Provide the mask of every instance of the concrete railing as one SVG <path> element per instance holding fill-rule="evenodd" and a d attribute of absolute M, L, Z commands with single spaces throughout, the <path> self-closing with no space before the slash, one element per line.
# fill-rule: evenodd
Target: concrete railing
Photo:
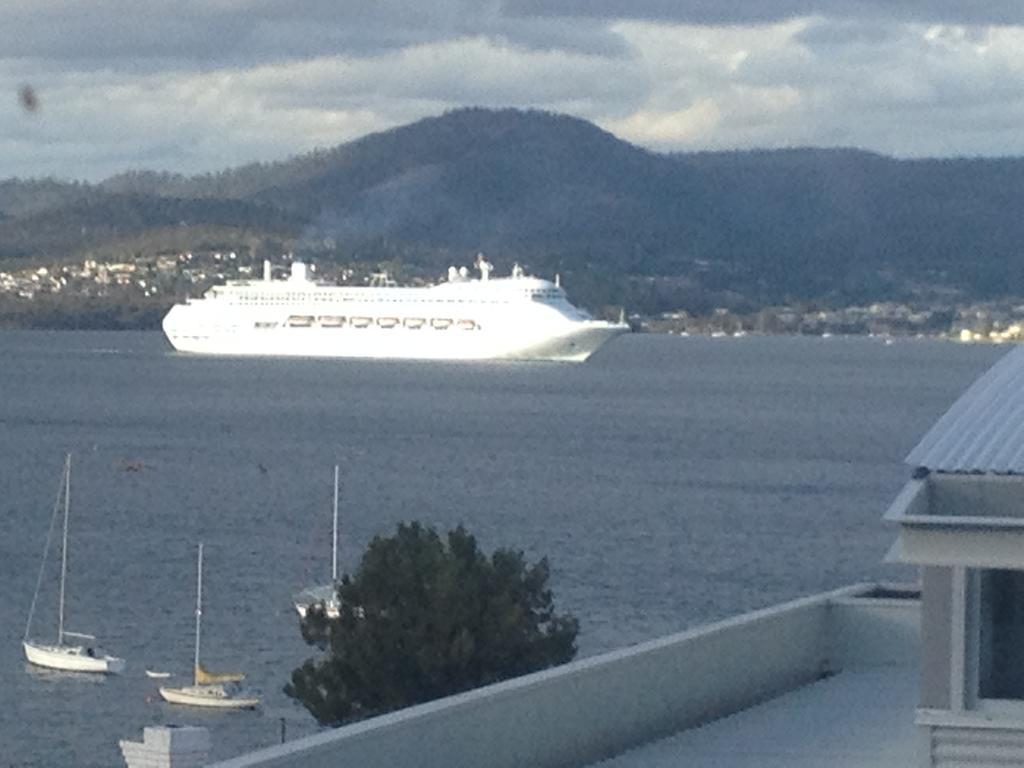
<path fill-rule="evenodd" d="M 829 662 L 836 670 L 880 666 L 917 666 L 920 660 L 921 640 L 920 590 L 903 586 L 878 589 L 852 588 L 835 595 L 829 601 Z"/>
<path fill-rule="evenodd" d="M 845 664 L 901 663 L 914 652 L 917 604 L 913 600 L 857 598 L 870 591 L 870 585 L 858 585 L 767 609 L 315 735 L 218 763 L 214 768 L 323 768 L 341 766 L 396 768 L 564 768 L 588 765 L 652 740 L 737 711 L 812 680 Z"/>

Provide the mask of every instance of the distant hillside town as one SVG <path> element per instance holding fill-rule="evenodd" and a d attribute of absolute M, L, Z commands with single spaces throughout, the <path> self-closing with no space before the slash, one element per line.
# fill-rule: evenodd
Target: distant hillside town
<path fill-rule="evenodd" d="M 517 262 L 542 275 L 562 274 L 573 301 L 604 317 L 632 311 L 650 326 L 688 333 L 725 333 L 738 324 L 743 332 L 971 334 L 1011 334 L 1024 293 L 1024 218 L 1019 215 L 1019 190 L 1024 187 L 1024 158 L 895 159 L 853 149 L 659 153 L 636 147 L 584 120 L 540 111 L 472 108 L 453 111 L 283 161 L 251 164 L 190 177 L 168 172 L 132 171 L 95 183 L 49 179 L 0 180 L 0 252 L 2 323 L 24 308 L 5 298 L 35 296 L 31 324 L 61 325 L 57 310 L 45 310 L 45 297 L 77 295 L 75 321 L 91 326 L 151 323 L 159 307 L 214 280 L 242 274 L 251 254 L 299 253 L 330 272 L 342 264 L 396 262 L 412 277 L 431 278 L 469 254 L 485 250 L 496 265 Z M 132 304 L 132 312 L 113 312 L 98 299 L 120 292 Z"/>
<path fill-rule="evenodd" d="M 812 309 L 784 306 L 773 306 L 748 314 L 739 314 L 724 308 L 717 308 L 710 315 L 693 316 L 684 311 L 664 313 L 656 317 L 641 319 L 642 328 L 649 331 L 685 335 L 735 336 L 748 334 L 837 336 L 842 335 L 863 335 L 888 337 L 909 336 L 949 338 L 964 342 L 988 342 L 997 343 L 1020 340 L 1024 335 L 1024 304 L 1001 303 L 995 302 L 935 308 L 916 308 L 897 302 L 878 302 L 865 306 L 853 306 L 834 309 Z"/>
<path fill-rule="evenodd" d="M 187 251 L 125 261 L 86 259 L 79 263 L 52 264 L 0 272 L 0 327 L 157 328 L 160 318 L 174 302 L 203 293 L 208 287 L 225 281 L 262 277 L 262 261 L 230 250 L 203 252 Z M 718 306 L 703 314 L 680 309 L 650 314 L 632 313 L 629 318 L 636 331 L 719 337 L 750 335 L 855 335 L 940 337 L 965 341 L 1014 342 L 1024 336 L 1024 303 L 992 302 L 924 307 L 891 301 L 832 308 L 802 304 L 769 306 L 752 311 Z M 322 263 L 313 261 L 312 268 L 320 279 L 337 284 L 367 282 L 379 265 Z M 290 256 L 275 260 L 274 277 L 284 277 L 288 272 Z M 424 284 L 432 278 L 409 272 L 403 276 L 406 283 Z"/>

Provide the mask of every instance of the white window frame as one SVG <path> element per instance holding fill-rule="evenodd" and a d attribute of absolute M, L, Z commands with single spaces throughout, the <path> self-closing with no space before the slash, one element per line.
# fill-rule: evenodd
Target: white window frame
<path fill-rule="evenodd" d="M 951 701 L 955 709 L 959 701 L 964 708 L 989 717 L 1024 722 L 1024 695 L 1019 699 L 1004 699 L 982 698 L 980 694 L 981 672 L 980 668 L 981 652 L 981 596 L 982 572 L 1012 569 L 1001 568 L 954 568 L 953 616 L 954 628 L 959 623 L 962 632 L 953 632 L 952 662 Z M 963 599 L 959 622 L 957 616 L 958 571 L 962 572 Z M 958 654 L 957 641 L 958 633 L 961 640 L 959 651 L 960 665 L 955 661 Z M 958 678 L 960 687 L 960 697 L 956 696 Z M 958 665 L 960 674 L 956 675 Z"/>

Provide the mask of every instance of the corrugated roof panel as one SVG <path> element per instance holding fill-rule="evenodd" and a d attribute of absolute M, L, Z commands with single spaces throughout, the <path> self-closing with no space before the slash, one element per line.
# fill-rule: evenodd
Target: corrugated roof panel
<path fill-rule="evenodd" d="M 945 414 L 938 420 L 906 458 L 907 463 L 937 471 L 956 472 L 986 472 L 1024 474 L 1024 347 L 1018 347 L 1006 355 L 970 386 Z"/>

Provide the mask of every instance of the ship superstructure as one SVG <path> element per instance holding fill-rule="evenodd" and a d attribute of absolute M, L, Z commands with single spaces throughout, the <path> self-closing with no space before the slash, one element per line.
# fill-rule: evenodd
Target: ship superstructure
<path fill-rule="evenodd" d="M 399 287 L 381 274 L 368 286 L 337 286 L 312 280 L 305 262 L 293 261 L 288 279 L 272 280 L 269 262 L 265 263 L 263 280 L 239 280 L 210 288 L 203 297 L 173 306 L 162 322 L 165 334 L 176 350 L 198 354 L 468 360 L 505 359 L 584 360 L 611 337 L 629 330 L 627 324 L 596 320 L 570 303 L 559 283 L 525 275 L 517 265 L 509 277 L 490 278 L 491 264 L 478 257 L 479 278 L 470 278 L 465 270 L 450 269 L 447 281 L 423 287 Z"/>

